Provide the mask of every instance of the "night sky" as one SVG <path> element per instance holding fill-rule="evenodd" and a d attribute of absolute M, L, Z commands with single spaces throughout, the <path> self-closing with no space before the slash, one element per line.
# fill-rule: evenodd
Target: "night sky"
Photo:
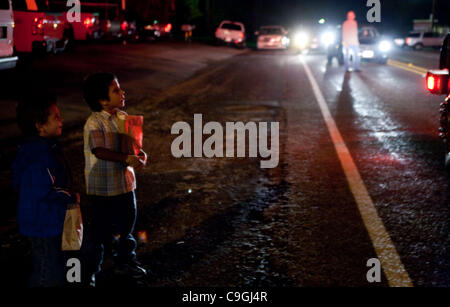
<path fill-rule="evenodd" d="M 348 10 L 354 10 L 359 23 L 367 23 L 366 18 L 367 11 L 371 8 L 366 6 L 367 0 L 246 0 L 212 0 L 212 15 L 213 23 L 218 23 L 224 19 L 241 20 L 252 28 L 269 24 L 280 24 L 290 28 L 303 24 L 316 23 L 319 18 L 324 17 L 330 23 L 335 24 L 342 23 Z M 427 19 L 431 12 L 432 0 L 380 0 L 381 6 L 381 23 L 377 24 L 378 28 L 383 32 L 391 34 L 403 34 L 413 29 L 412 19 Z M 436 17 L 441 24 L 450 24 L 450 0 L 436 0 Z"/>

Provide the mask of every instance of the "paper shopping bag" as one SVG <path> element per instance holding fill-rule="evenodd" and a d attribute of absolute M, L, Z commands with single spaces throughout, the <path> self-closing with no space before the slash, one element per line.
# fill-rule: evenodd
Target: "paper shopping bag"
<path fill-rule="evenodd" d="M 72 204 L 67 206 L 66 214 L 63 228 L 62 239 L 62 251 L 73 251 L 80 250 L 81 248 L 83 237 L 83 226 L 81 212 L 79 204 Z"/>
<path fill-rule="evenodd" d="M 142 149 L 143 135 L 143 116 L 133 115 L 129 115 L 124 112 L 120 112 L 117 117 L 119 130 L 122 136 L 121 141 L 121 152 L 131 155 L 138 155 Z"/>

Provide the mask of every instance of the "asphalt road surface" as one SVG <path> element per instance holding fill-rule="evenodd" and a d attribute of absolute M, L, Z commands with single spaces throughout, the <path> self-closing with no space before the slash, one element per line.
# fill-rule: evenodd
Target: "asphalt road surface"
<path fill-rule="evenodd" d="M 138 44 L 126 49 L 121 46 L 87 47 L 57 60 L 47 60 L 46 65 L 36 65 L 33 74 L 42 74 L 55 81 L 55 71 L 75 82 L 48 86 L 58 90 L 68 117 L 73 119 L 63 133 L 62 141 L 72 165 L 77 189 L 84 192 L 81 119 L 89 113 L 87 106 L 71 105 L 69 97 L 79 97 L 77 86 L 85 73 L 91 70 L 114 70 L 127 94 L 128 113 L 145 115 L 144 149 L 149 155 L 149 166 L 137 174 L 138 216 L 135 233 L 141 232 L 138 258 L 151 272 L 145 286 L 295 286 L 450 286 L 449 175 L 444 169 L 444 147 L 438 136 L 439 105 L 442 99 L 428 94 L 420 71 L 405 70 L 399 66 L 362 63 L 362 72 L 346 72 L 337 63 L 327 66 L 325 56 L 320 54 L 299 55 L 289 51 L 244 51 L 198 45 L 159 45 L 170 49 L 171 57 L 164 62 L 150 55 L 150 46 Z M 193 128 L 194 114 L 202 114 L 203 123 L 217 121 L 225 128 L 227 122 L 279 122 L 279 160 L 276 168 L 261 168 L 261 157 L 174 158 L 170 147 L 176 135 L 171 134 L 171 126 L 178 121 L 185 121 Z M 14 227 L 14 214 L 3 222 L 1 268 L 14 277 L 12 285 L 24 285 L 29 268 L 27 244 Z M 436 68 L 437 52 L 397 51 L 394 59 L 426 68 Z M 107 254 L 104 273 L 99 279 L 99 286 L 112 286 L 114 280 Z M 367 276 L 373 265 L 370 259 L 381 262 L 381 280 L 369 283 Z M 190 52 L 198 58 L 189 71 L 181 63 Z M 82 200 L 82 210 L 89 230 L 89 204 Z M 159 72 L 164 70 L 170 80 L 157 87 Z M 12 132 L 2 140 L 5 148 L 17 140 Z M 2 189 L 5 195 L 10 187 L 7 179 L 2 179 Z M 3 178 L 8 178 L 7 162 L 2 165 Z M 14 208 L 13 197 L 7 197 L 7 208 Z M 6 162 L 14 151 L 3 149 Z M 112 58 L 117 59 L 112 66 L 105 65 Z M 9 268 L 22 263 L 22 269 Z"/>

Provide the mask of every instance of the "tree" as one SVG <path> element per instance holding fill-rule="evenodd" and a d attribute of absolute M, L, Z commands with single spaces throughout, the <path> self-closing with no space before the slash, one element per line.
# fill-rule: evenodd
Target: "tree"
<path fill-rule="evenodd" d="M 199 6 L 199 0 L 183 0 L 179 9 L 182 11 L 182 17 L 184 22 L 190 23 L 197 19 L 198 18 L 203 16 L 203 13 L 200 11 Z"/>

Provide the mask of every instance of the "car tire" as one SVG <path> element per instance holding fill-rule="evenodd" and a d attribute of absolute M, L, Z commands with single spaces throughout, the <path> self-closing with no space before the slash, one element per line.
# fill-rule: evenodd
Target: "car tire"
<path fill-rule="evenodd" d="M 337 57 L 338 62 L 340 66 L 343 66 L 344 64 L 344 58 L 342 53 L 340 53 Z"/>
<path fill-rule="evenodd" d="M 387 62 L 388 58 L 380 58 L 376 61 L 380 64 L 385 65 Z"/>
<path fill-rule="evenodd" d="M 450 152 L 447 152 L 445 156 L 445 169 L 448 171 L 450 171 Z"/>
<path fill-rule="evenodd" d="M 424 47 L 422 43 L 418 43 L 414 45 L 413 48 L 415 50 L 420 50 L 424 48 L 422 47 Z"/>

